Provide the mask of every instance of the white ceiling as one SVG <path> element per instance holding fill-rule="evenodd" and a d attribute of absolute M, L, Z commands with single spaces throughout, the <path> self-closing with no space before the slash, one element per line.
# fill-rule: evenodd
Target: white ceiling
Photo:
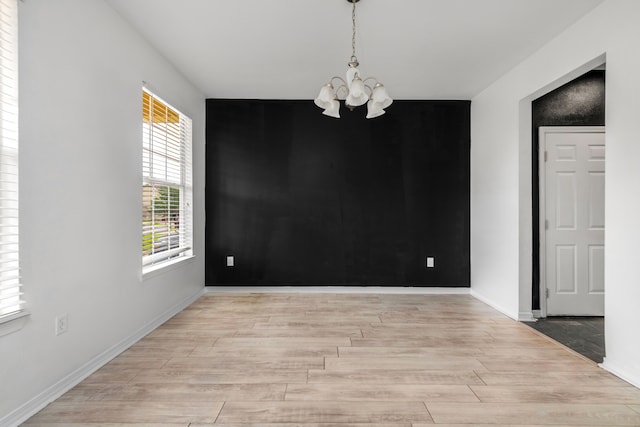
<path fill-rule="evenodd" d="M 208 98 L 312 99 L 331 76 L 344 74 L 351 52 L 351 3 L 343 0 L 106 0 Z M 601 0 L 361 0 L 357 5 L 358 38 L 357 49 L 361 74 L 376 77 L 385 84 L 391 96 L 397 99 L 470 99 L 603 1 Z"/>

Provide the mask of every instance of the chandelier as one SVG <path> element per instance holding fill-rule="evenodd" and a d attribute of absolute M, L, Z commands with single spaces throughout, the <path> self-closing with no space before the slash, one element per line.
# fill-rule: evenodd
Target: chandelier
<path fill-rule="evenodd" d="M 352 4 L 352 53 L 346 74 L 346 80 L 338 76 L 332 77 L 328 83 L 322 87 L 318 96 L 314 101 L 316 105 L 324 110 L 323 114 L 336 118 L 340 118 L 339 110 L 340 106 L 339 100 L 344 100 L 346 107 L 352 110 L 356 107 L 367 104 L 367 120 L 385 114 L 384 109 L 391 105 L 393 101 L 389 96 L 384 86 L 374 77 L 361 78 L 358 68 L 359 64 L 356 54 L 356 3 L 361 0 L 346 0 Z M 333 82 L 337 82 L 335 87 Z"/>

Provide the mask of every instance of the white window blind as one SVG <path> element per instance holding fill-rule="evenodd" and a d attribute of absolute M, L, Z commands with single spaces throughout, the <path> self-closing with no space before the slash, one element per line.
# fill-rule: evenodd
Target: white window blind
<path fill-rule="evenodd" d="M 179 257 L 191 255 L 192 241 L 192 211 L 191 207 L 192 195 L 191 170 L 191 120 L 146 90 L 143 90 L 142 114 L 143 122 L 142 148 L 143 160 L 142 168 L 143 172 L 142 198 L 143 202 L 142 235 L 142 248 L 143 266 L 153 265 Z"/>
<path fill-rule="evenodd" d="M 17 0 L 0 0 L 0 322 L 10 319 L 23 312 L 23 306 L 19 267 L 18 200 L 18 96 L 17 15 L 18 11 Z"/>

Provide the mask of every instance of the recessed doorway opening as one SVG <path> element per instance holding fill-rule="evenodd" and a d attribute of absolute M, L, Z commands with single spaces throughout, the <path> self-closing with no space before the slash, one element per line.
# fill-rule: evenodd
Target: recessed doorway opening
<path fill-rule="evenodd" d="M 532 307 L 537 323 L 530 326 L 597 362 L 601 362 L 604 355 L 604 186 L 605 142 L 604 134 L 605 116 L 605 69 L 604 65 L 586 73 L 546 94 L 532 101 L 532 206 L 533 218 Z"/>

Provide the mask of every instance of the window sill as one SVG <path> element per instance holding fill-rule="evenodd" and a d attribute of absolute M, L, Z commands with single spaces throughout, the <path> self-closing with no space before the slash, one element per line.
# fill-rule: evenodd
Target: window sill
<path fill-rule="evenodd" d="M 19 312 L 5 317 L 0 320 L 0 337 L 16 332 L 22 329 L 26 324 L 29 318 L 30 313 L 24 310 Z"/>
<path fill-rule="evenodd" d="M 156 265 L 146 266 L 142 268 L 141 277 L 141 281 L 145 281 L 152 278 L 159 276 L 168 272 L 184 266 L 188 264 L 192 263 L 195 258 L 194 254 L 173 259 Z"/>

